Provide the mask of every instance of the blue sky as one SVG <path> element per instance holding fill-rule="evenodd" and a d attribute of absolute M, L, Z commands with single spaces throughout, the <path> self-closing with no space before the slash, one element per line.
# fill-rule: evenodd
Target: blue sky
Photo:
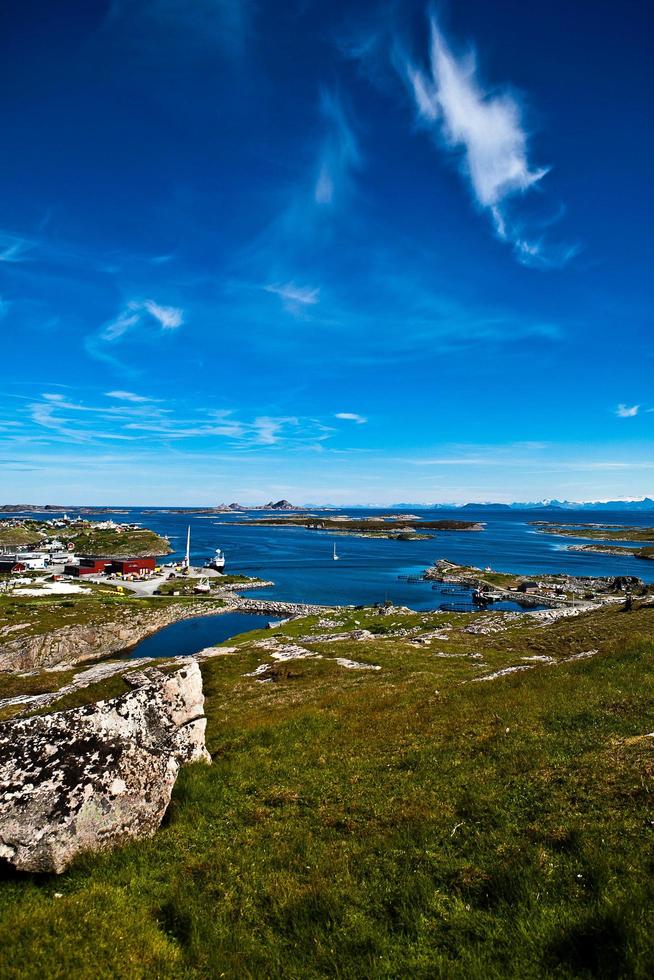
<path fill-rule="evenodd" d="M 460 2 L 430 8 L 423 3 L 220 0 L 143 0 L 50 4 L 26 1 L 0 10 L 0 327 L 1 333 L 0 476 L 3 500 L 140 504 L 255 502 L 284 496 L 297 502 L 374 503 L 563 498 L 579 500 L 654 495 L 654 343 L 651 308 L 652 126 L 651 8 L 638 2 Z"/>

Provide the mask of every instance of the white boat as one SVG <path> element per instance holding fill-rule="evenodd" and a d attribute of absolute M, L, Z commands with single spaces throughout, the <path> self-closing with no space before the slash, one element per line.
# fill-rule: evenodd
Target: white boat
<path fill-rule="evenodd" d="M 205 564 L 205 568 L 210 568 L 219 571 L 223 571 L 225 564 L 225 558 L 224 554 L 220 548 L 217 548 L 213 557 L 208 560 Z"/>
<path fill-rule="evenodd" d="M 338 561 L 340 557 L 340 556 L 337 555 L 335 543 L 334 542 L 333 549 L 333 559 L 334 561 Z"/>

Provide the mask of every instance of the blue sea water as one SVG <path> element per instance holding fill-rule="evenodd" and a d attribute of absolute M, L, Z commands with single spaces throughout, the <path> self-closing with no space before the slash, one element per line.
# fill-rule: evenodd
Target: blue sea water
<path fill-rule="evenodd" d="M 522 512 L 439 510 L 417 512 L 423 520 L 467 519 L 486 523 L 484 532 L 437 532 L 435 537 L 420 542 L 362 538 L 295 527 L 240 526 L 240 515 L 184 515 L 159 512 L 131 511 L 129 515 L 115 515 L 114 520 L 136 520 L 169 537 L 176 557 L 182 557 L 185 548 L 187 527 L 191 525 L 191 555 L 194 562 L 201 563 L 220 546 L 227 558 L 226 572 L 252 574 L 275 582 L 274 587 L 255 593 L 273 599 L 330 604 L 367 604 L 387 600 L 420 610 L 436 608 L 449 597 L 427 583 L 402 581 L 398 576 L 418 576 L 438 558 L 530 576 L 542 572 L 600 576 L 636 575 L 648 582 L 654 581 L 654 562 L 627 557 L 567 551 L 567 545 L 585 541 L 540 533 L 529 523 L 539 520 L 628 524 L 632 526 L 651 526 L 654 515 L 641 514 L 536 511 Z M 360 517 L 387 514 L 389 509 L 333 511 Z M 331 560 L 334 541 L 341 560 Z"/>
<path fill-rule="evenodd" d="M 421 520 L 463 519 L 485 523 L 482 532 L 437 532 L 433 538 L 419 542 L 361 538 L 295 527 L 243 526 L 238 522 L 249 515 L 177 515 L 165 509 L 131 509 L 124 513 L 107 515 L 117 522 L 136 521 L 169 538 L 174 552 L 167 561 L 184 557 L 187 527 L 191 526 L 191 557 L 194 564 L 202 564 L 219 547 L 226 553 L 226 573 L 243 573 L 274 581 L 274 587 L 243 594 L 290 601 L 340 605 L 370 604 L 387 600 L 419 610 L 435 609 L 454 598 L 436 584 L 404 581 L 401 577 L 418 576 L 439 557 L 463 564 L 532 576 L 540 572 L 598 576 L 635 575 L 649 582 L 654 582 L 654 562 L 628 557 L 567 551 L 567 545 L 588 541 L 542 534 L 530 523 L 538 520 L 571 523 L 609 523 L 633 526 L 652 526 L 654 514 L 617 512 L 553 511 L 418 510 Z M 263 617 L 240 614 L 224 614 L 177 622 L 144 641 L 133 651 L 135 656 L 162 656 L 189 654 L 245 631 L 262 627 Z M 329 512 L 359 517 L 389 514 L 388 509 L 354 509 Z M 334 542 L 341 560 L 334 562 L 331 556 Z M 508 604 L 496 604 L 493 608 L 519 608 Z M 256 512 L 248 516 L 264 516 Z"/>
<path fill-rule="evenodd" d="M 654 581 L 654 561 L 569 551 L 567 544 L 584 543 L 583 539 L 564 538 L 540 533 L 530 523 L 534 521 L 590 522 L 645 526 L 654 524 L 654 514 L 617 512 L 551 511 L 422 510 L 415 512 L 424 520 L 461 519 L 484 522 L 484 532 L 437 532 L 435 537 L 422 541 L 401 541 L 363 538 L 292 527 L 243 526 L 238 523 L 247 515 L 195 515 L 173 514 L 164 509 L 130 509 L 127 513 L 107 515 L 117 522 L 137 521 L 168 537 L 175 552 L 170 559 L 183 557 L 187 526 L 191 526 L 191 558 L 200 565 L 219 547 L 226 553 L 226 572 L 260 576 L 275 583 L 272 588 L 251 593 L 273 599 L 328 604 L 367 604 L 388 600 L 420 610 L 436 608 L 450 597 L 425 582 L 404 582 L 398 576 L 418 576 L 439 557 L 461 563 L 532 576 L 540 572 L 601 576 L 636 575 L 648 582 Z M 361 517 L 388 514 L 389 509 L 347 509 L 330 512 Z M 341 560 L 331 560 L 334 541 Z"/>

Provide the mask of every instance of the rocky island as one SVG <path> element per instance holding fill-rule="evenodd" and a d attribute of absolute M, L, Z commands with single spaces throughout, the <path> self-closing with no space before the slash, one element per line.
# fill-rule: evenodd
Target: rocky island
<path fill-rule="evenodd" d="M 347 516 L 324 517 L 313 514 L 304 514 L 296 517 L 266 517 L 242 520 L 237 523 L 250 526 L 258 526 L 302 527 L 306 529 L 362 537 L 401 540 L 418 540 L 427 539 L 434 536 L 435 532 L 472 531 L 484 531 L 484 523 L 461 520 L 422 520 L 409 515 L 355 518 Z"/>
<path fill-rule="evenodd" d="M 568 550 L 595 553 L 616 556 L 634 557 L 645 560 L 654 560 L 654 527 L 645 527 L 592 523 L 572 524 L 538 521 L 531 524 L 542 533 L 573 538 L 583 538 L 595 542 L 591 544 L 568 544 Z M 616 542 L 650 542 L 646 545 L 637 547 L 627 547 Z"/>

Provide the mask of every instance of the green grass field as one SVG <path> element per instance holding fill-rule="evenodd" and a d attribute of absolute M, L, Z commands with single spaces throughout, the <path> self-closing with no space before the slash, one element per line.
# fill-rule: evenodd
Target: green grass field
<path fill-rule="evenodd" d="M 627 613 L 609 609 L 539 629 L 522 621 L 502 633 L 476 636 L 462 630 L 469 618 L 449 614 L 378 617 L 367 611 L 340 615 L 333 628 L 365 627 L 380 630 L 375 641 L 308 644 L 324 658 L 283 664 L 276 681 L 262 684 L 244 675 L 269 658 L 253 644 L 261 636 L 298 636 L 326 630 L 311 619 L 240 638 L 238 652 L 203 664 L 212 767 L 197 765 L 182 771 L 163 828 L 151 839 L 81 861 L 64 875 L 47 879 L 6 873 L 0 888 L 2 977 L 498 977 L 650 977 L 654 969 L 653 840 L 654 738 L 654 608 Z M 552 656 L 558 663 L 480 683 L 472 680 L 528 656 Z M 417 648 L 401 630 L 422 632 L 450 624 L 449 640 Z M 382 666 L 380 672 L 348 671 L 335 664 L 336 655 Z M 594 648 L 600 652 L 592 658 L 566 663 L 561 659 Z"/>
<path fill-rule="evenodd" d="M 15 639 L 41 635 L 59 628 L 81 626 L 96 626 L 100 628 L 106 624 L 124 620 L 129 621 L 130 617 L 184 602 L 201 602 L 206 598 L 202 595 L 171 597 L 136 597 L 115 587 L 84 583 L 84 592 L 80 594 L 57 596 L 46 594 L 42 597 L 25 597 L 10 593 L 0 595 L 0 646 Z M 214 597 L 205 597 L 215 605 L 218 600 Z M 0 673 L 0 691 L 5 676 Z"/>

